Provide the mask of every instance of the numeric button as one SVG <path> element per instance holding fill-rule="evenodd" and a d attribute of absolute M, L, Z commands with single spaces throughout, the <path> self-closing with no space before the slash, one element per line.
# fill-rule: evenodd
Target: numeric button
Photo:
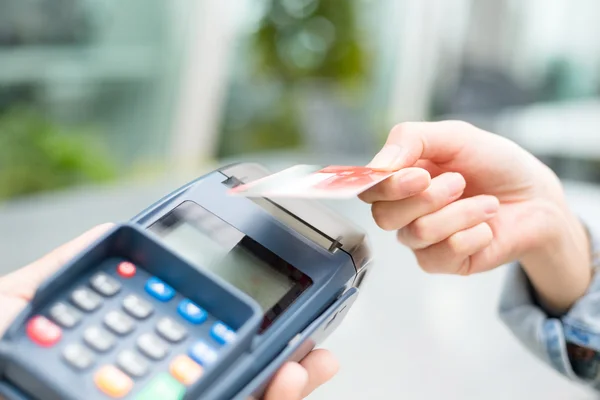
<path fill-rule="evenodd" d="M 76 369 L 80 370 L 84 370 L 91 366 L 94 361 L 94 356 L 89 350 L 82 346 L 78 344 L 69 344 L 63 351 L 62 355 L 65 361 L 70 365 Z"/>
<path fill-rule="evenodd" d="M 166 355 L 168 351 L 167 344 L 155 335 L 150 333 L 146 333 L 139 337 L 137 344 L 139 350 L 144 354 L 150 358 L 154 360 L 159 360 L 163 359 Z"/>
<path fill-rule="evenodd" d="M 91 327 L 86 329 L 83 335 L 84 340 L 86 344 L 95 350 L 99 352 L 105 352 L 109 350 L 115 345 L 116 339 L 111 333 L 102 328 L 98 327 Z"/>
<path fill-rule="evenodd" d="M 159 320 L 157 324 L 157 330 L 160 335 L 164 338 L 171 342 L 175 343 L 183 340 L 186 336 L 186 329 L 181 325 L 177 323 L 168 317 L 164 317 Z"/>
<path fill-rule="evenodd" d="M 82 314 L 73 307 L 67 304 L 61 302 L 54 305 L 49 311 L 49 315 L 51 319 L 60 325 L 65 328 L 72 328 L 76 326 L 81 320 Z"/>
<path fill-rule="evenodd" d="M 99 308 L 102 302 L 102 298 L 97 294 L 90 290 L 86 288 L 81 287 L 73 291 L 70 298 L 73 304 L 82 310 L 88 312 L 92 312 Z"/>
<path fill-rule="evenodd" d="M 116 295 L 121 289 L 121 285 L 119 281 L 114 278 L 103 272 L 99 272 L 93 276 L 90 280 L 90 284 L 92 288 L 102 295 L 106 297 L 110 297 Z"/>
<path fill-rule="evenodd" d="M 134 322 L 131 318 L 124 314 L 118 311 L 111 311 L 104 317 L 104 324 L 113 332 L 119 335 L 123 336 L 129 334 L 134 328 Z"/>
<path fill-rule="evenodd" d="M 142 357 L 135 352 L 131 350 L 123 350 L 117 357 L 117 365 L 125 372 L 131 376 L 136 377 L 143 377 L 147 373 L 149 366 L 148 362 Z"/>
<path fill-rule="evenodd" d="M 123 301 L 123 307 L 126 312 L 130 315 L 138 319 L 144 319 L 148 317 L 152 314 L 153 310 L 152 305 L 148 302 L 134 295 L 127 295 Z"/>

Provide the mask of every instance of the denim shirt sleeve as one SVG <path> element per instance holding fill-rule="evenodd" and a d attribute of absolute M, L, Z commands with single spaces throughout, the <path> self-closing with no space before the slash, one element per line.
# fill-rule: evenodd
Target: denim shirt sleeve
<path fill-rule="evenodd" d="M 510 265 L 500 300 L 500 317 L 520 342 L 539 359 L 566 377 L 600 390 L 600 274 L 595 272 L 600 262 L 600 257 L 594 256 L 592 264 L 594 271 L 593 280 L 585 295 L 575 303 L 573 307 L 562 316 L 554 316 L 548 313 L 536 301 L 534 292 L 526 275 L 518 263 Z M 597 254 L 600 237 L 594 236 L 598 233 L 590 232 L 592 254 Z"/>

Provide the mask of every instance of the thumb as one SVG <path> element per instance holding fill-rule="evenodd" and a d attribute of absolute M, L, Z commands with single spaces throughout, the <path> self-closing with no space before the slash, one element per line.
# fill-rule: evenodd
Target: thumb
<path fill-rule="evenodd" d="M 11 322 L 33 297 L 39 285 L 59 269 L 79 252 L 89 245 L 112 227 L 112 224 L 103 224 L 92 229 L 75 239 L 54 250 L 40 259 L 20 269 L 0 278 L 0 330 L 0 335 Z"/>
<path fill-rule="evenodd" d="M 40 284 L 60 269 L 65 264 L 108 231 L 115 224 L 107 223 L 94 227 L 80 236 L 66 243 L 34 262 L 8 275 L 0 281 L 6 280 L 14 282 L 13 290 L 17 290 L 19 295 L 23 297 L 29 301 Z M 5 285 L 0 284 L 0 288 Z"/>
<path fill-rule="evenodd" d="M 397 170 L 412 166 L 420 159 L 429 160 L 439 164 L 453 160 L 468 142 L 466 138 L 474 136 L 478 129 L 468 123 L 459 121 L 443 121 L 441 122 L 412 122 L 396 125 L 391 131 L 383 148 L 367 166 L 371 168 L 391 170 Z"/>
<path fill-rule="evenodd" d="M 0 303 L 2 306 L 0 309 L 0 338 L 3 335 L 12 322 L 27 305 L 27 301 L 21 298 L 9 297 L 4 295 L 0 292 Z"/>

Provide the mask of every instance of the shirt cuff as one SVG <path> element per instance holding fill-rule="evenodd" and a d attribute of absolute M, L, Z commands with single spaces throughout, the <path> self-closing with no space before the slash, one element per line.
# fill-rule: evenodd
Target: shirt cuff
<path fill-rule="evenodd" d="M 508 266 L 508 271 L 500 299 L 499 312 L 502 320 L 521 343 L 539 359 L 566 377 L 587 385 L 600 386 L 600 274 L 594 273 L 591 284 L 584 296 L 576 302 L 572 308 L 561 317 L 551 316 L 536 300 L 534 291 L 527 276 L 519 264 L 515 263 Z M 594 233 L 590 232 L 592 254 L 598 254 L 599 246 L 598 238 Z M 592 265 L 595 270 L 600 263 L 600 258 L 594 255 Z"/>

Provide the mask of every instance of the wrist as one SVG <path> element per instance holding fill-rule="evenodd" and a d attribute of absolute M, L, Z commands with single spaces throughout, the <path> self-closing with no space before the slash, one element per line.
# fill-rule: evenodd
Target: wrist
<path fill-rule="evenodd" d="M 536 240 L 531 248 L 523 254 L 520 261 L 536 292 L 539 300 L 545 308 L 553 313 L 560 314 L 565 312 L 580 298 L 586 293 L 592 278 L 592 264 L 590 240 L 586 229 L 582 222 L 566 207 L 548 207 L 546 211 L 547 217 L 544 226 L 544 234 L 539 234 L 539 240 Z"/>

